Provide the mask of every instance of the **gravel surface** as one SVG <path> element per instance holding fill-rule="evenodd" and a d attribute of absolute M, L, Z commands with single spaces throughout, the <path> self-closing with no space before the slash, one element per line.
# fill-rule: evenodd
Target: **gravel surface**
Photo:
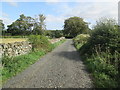
<path fill-rule="evenodd" d="M 43 57 L 34 64 L 29 67 L 21 73 L 17 75 L 9 80 L 8 81 L 3 87 L 4 88 L 89 88 L 93 87 L 92 81 L 90 77 L 90 75 L 87 71 L 83 63 L 80 59 L 79 54 L 74 47 L 73 44 L 72 40 L 66 40 L 66 42 L 65 42 L 58 47 L 54 49 L 54 50 Z"/>

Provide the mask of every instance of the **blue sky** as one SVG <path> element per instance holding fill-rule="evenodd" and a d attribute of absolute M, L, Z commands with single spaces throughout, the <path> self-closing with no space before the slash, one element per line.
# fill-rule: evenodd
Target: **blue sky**
<path fill-rule="evenodd" d="M 66 19 L 73 16 L 76 16 L 84 18 L 85 21 L 90 23 L 89 27 L 90 26 L 91 27 L 95 24 L 96 20 L 97 20 L 102 17 L 108 17 L 113 18 L 117 20 L 118 14 L 118 9 L 117 11 L 118 6 L 117 2 L 57 2 L 47 2 L 49 1 L 43 2 L 8 2 L 10 0 L 6 0 L 8 1 L 6 2 L 2 2 L 2 11 L 0 17 L 3 21 L 6 26 L 10 24 L 17 19 L 18 19 L 20 14 L 25 14 L 23 15 L 28 16 L 35 17 L 35 15 L 42 14 L 44 14 L 46 16 L 46 20 L 45 22 L 48 30 L 51 29 L 63 29 L 64 21 Z"/>

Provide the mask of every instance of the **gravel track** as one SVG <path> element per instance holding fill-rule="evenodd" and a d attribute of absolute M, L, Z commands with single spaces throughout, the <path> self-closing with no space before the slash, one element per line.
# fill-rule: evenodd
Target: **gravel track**
<path fill-rule="evenodd" d="M 17 75 L 9 80 L 8 81 L 3 87 L 4 88 L 89 88 L 93 87 L 92 81 L 90 77 L 90 75 L 87 71 L 83 63 L 80 59 L 79 54 L 76 50 L 73 45 L 73 41 L 71 40 L 66 40 L 66 42 L 65 42 L 58 47 L 56 48 L 51 52 L 44 56 L 34 64 L 29 67 L 21 73 Z"/>

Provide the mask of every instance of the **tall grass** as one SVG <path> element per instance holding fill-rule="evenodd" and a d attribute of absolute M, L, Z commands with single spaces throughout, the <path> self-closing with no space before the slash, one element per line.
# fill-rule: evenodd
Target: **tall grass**
<path fill-rule="evenodd" d="M 115 62 L 117 61 L 120 60 L 120 58 L 119 60 L 120 55 L 118 52 L 116 52 L 113 54 L 110 53 L 108 49 L 106 52 L 102 52 L 101 50 L 101 52 L 96 50 L 96 54 L 92 54 L 92 56 L 87 58 L 86 61 L 86 63 L 89 69 L 92 73 L 94 78 L 94 82 L 95 86 L 101 88 L 99 87 L 110 88 L 115 88 L 119 86 L 119 81 L 118 79 L 119 77 L 118 62 Z M 114 61 L 112 60 L 116 60 Z"/>
<path fill-rule="evenodd" d="M 25 68 L 34 63 L 42 56 L 46 54 L 46 52 L 44 51 L 39 51 L 35 52 L 32 52 L 28 54 L 14 57 L 10 58 L 11 57 L 6 57 L 2 58 L 2 65 L 3 63 L 2 67 L 3 65 L 2 74 L 2 79 L 3 83 L 8 79 L 13 76 L 14 76 L 18 73 L 24 70 Z"/>
<path fill-rule="evenodd" d="M 83 55 L 83 53 L 81 56 L 84 61 L 84 62 L 87 66 L 88 69 L 91 73 L 94 78 L 93 79 L 95 87 L 100 88 L 114 88 L 119 87 L 120 80 L 118 79 L 119 77 L 119 65 L 118 61 L 120 61 L 119 56 L 120 58 L 120 53 L 117 52 L 117 51 L 113 53 L 110 53 L 109 49 L 105 49 L 107 50 L 103 52 L 99 46 L 95 46 L 98 48 L 95 49 L 96 53 L 93 53 L 91 56 L 88 54 Z M 82 51 L 78 50 L 83 46 L 81 45 L 85 45 L 83 43 L 79 43 L 77 41 L 75 41 L 77 39 L 74 39 L 74 41 L 75 43 L 77 42 L 77 43 L 75 46 L 80 53 Z M 78 49 L 78 46 L 82 46 L 80 47 Z"/>

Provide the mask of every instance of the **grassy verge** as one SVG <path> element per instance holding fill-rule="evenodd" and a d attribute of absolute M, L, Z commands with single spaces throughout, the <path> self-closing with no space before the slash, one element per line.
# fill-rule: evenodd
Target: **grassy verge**
<path fill-rule="evenodd" d="M 82 59 L 84 63 L 85 64 L 92 75 L 93 77 L 93 83 L 96 88 L 115 88 L 119 87 L 120 80 L 118 79 L 119 77 L 119 65 L 118 61 L 120 60 L 119 57 L 120 57 L 120 53 L 116 51 L 117 52 L 112 52 L 112 54 L 108 48 L 106 51 L 102 51 L 100 47 L 99 46 L 99 50 L 95 49 L 96 53 L 91 53 L 90 55 L 88 51 L 90 51 L 87 47 L 89 46 L 87 42 L 89 41 L 86 41 L 90 39 L 89 38 L 87 39 L 81 35 L 81 36 L 82 37 L 78 36 L 73 39 L 74 40 L 74 44 L 76 48 L 80 53 Z M 84 53 L 83 55 L 83 51 L 85 51 L 88 53 Z"/>
<path fill-rule="evenodd" d="M 86 65 L 88 69 L 91 73 L 93 77 L 93 84 L 94 84 L 96 88 L 115 88 L 119 86 L 119 80 L 118 82 L 119 74 L 118 69 L 113 65 L 108 62 L 105 61 L 108 60 L 113 60 L 111 59 L 115 56 L 117 60 L 119 58 L 117 53 L 116 53 L 113 55 L 111 55 L 107 52 L 100 52 L 102 53 L 92 54 L 92 56 L 90 57 L 86 55 L 84 56 L 85 55 L 81 55 L 81 57 L 84 61 L 84 62 Z"/>
<path fill-rule="evenodd" d="M 33 64 L 38 60 L 39 60 L 40 57 L 45 55 L 47 52 L 45 50 L 41 50 L 39 51 L 31 52 L 31 53 L 19 56 L 13 57 L 15 58 L 10 58 L 6 57 L 2 58 L 2 62 L 4 63 L 2 71 L 2 80 L 3 84 L 10 78 L 21 72 L 27 68 L 29 66 Z M 64 42 L 66 40 L 62 40 L 56 43 L 52 44 L 52 49 L 53 49 Z"/>
<path fill-rule="evenodd" d="M 62 40 L 58 42 L 53 44 L 53 48 L 54 48 L 66 41 L 64 38 L 63 40 Z"/>

